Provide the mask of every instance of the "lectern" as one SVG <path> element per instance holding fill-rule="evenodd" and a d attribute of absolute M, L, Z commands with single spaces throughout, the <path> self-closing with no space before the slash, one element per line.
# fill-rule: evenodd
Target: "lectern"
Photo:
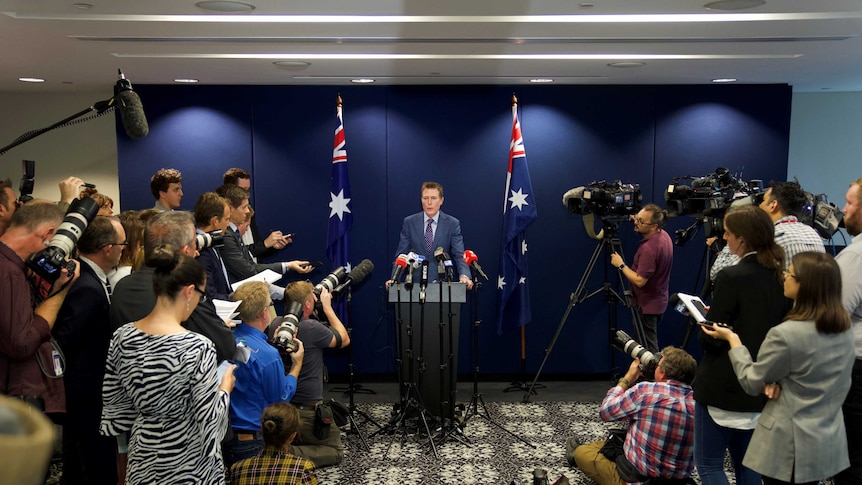
<path fill-rule="evenodd" d="M 460 308 L 462 303 L 466 302 L 466 284 L 458 282 L 448 283 L 430 282 L 425 291 L 424 303 L 420 302 L 420 287 L 415 283 L 411 291 L 407 291 L 403 284 L 390 286 L 388 297 L 389 302 L 397 306 L 400 300 L 400 307 L 396 309 L 396 321 L 400 315 L 401 324 L 399 329 L 401 342 L 400 358 L 404 365 L 403 378 L 416 384 L 426 410 L 434 416 L 447 417 L 448 407 L 443 409 L 443 401 L 448 401 L 449 395 L 441 395 L 441 388 L 455 397 L 456 389 L 456 382 L 451 382 L 450 375 L 457 375 L 458 336 L 460 325 Z M 407 375 L 409 368 L 408 362 L 411 345 L 407 330 L 412 327 L 413 375 Z M 453 358 L 452 364 L 454 370 L 447 369 L 442 373 L 440 365 L 448 366 L 450 351 Z M 452 349 L 449 348 L 449 321 L 452 321 Z M 443 381 L 441 387 L 441 373 Z"/>

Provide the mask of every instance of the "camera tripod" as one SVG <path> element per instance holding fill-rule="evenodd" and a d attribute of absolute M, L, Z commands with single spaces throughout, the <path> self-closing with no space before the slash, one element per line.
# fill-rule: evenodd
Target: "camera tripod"
<path fill-rule="evenodd" d="M 605 281 L 602 287 L 590 293 L 585 295 L 587 282 L 596 264 L 603 252 L 605 253 L 603 261 L 609 261 L 610 255 L 615 252 L 624 257 L 621 243 L 618 237 L 618 227 L 616 223 L 602 218 L 603 226 L 603 236 L 598 242 L 575 290 L 571 293 L 569 302 L 565 311 L 545 352 L 544 358 L 532 383 L 523 398 L 523 402 L 529 402 L 534 387 L 559 337 L 571 311 L 574 307 L 600 293 L 605 294 L 608 310 L 608 332 L 609 346 L 613 340 L 617 325 L 617 304 L 621 304 L 630 310 L 637 341 L 645 343 L 642 319 L 639 311 L 629 300 L 631 293 L 627 286 L 627 281 L 620 271 L 616 271 L 618 288 L 623 288 L 625 299 L 616 291 L 608 281 L 606 264 Z M 610 358 L 613 364 L 613 353 Z"/>

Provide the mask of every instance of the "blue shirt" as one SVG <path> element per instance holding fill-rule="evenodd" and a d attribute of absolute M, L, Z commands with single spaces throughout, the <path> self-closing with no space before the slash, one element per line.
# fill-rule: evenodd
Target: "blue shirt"
<path fill-rule="evenodd" d="M 243 323 L 237 326 L 233 332 L 237 344 L 244 343 L 250 350 L 250 358 L 246 364 L 239 364 L 235 370 L 236 384 L 231 394 L 230 417 L 231 426 L 236 429 L 250 431 L 257 431 L 261 429 L 260 417 L 264 408 L 276 402 L 290 402 L 296 390 L 297 382 L 294 376 L 285 374 L 283 362 L 276 348 L 269 344 L 265 334 L 252 326 Z"/>

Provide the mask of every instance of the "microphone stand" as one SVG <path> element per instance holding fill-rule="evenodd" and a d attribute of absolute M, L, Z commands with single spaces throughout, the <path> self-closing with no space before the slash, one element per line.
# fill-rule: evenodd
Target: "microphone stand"
<path fill-rule="evenodd" d="M 97 102 L 85 109 L 47 127 L 30 131 L 20 136 L 10 144 L 4 147 L 0 148 L 0 156 L 4 155 L 9 150 L 52 130 L 66 126 L 71 122 L 91 112 L 96 111 L 95 116 L 82 120 L 78 121 L 81 122 L 101 116 L 114 110 L 114 97 L 107 100 Z"/>
<path fill-rule="evenodd" d="M 472 305 L 471 305 L 473 321 L 472 342 L 473 388 L 472 397 L 465 416 L 461 425 L 462 428 L 466 426 L 469 420 L 474 417 L 479 417 L 483 418 L 493 425 L 535 449 L 536 445 L 515 434 L 491 418 L 490 414 L 478 386 L 479 366 L 479 328 L 481 324 L 479 317 L 479 291 L 482 285 L 477 275 L 474 274 L 473 279 Z M 482 411 L 477 408 L 481 403 Z"/>

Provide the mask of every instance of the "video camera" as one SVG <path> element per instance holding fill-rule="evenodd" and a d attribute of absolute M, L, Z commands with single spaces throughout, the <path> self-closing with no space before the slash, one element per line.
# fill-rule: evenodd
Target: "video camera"
<path fill-rule="evenodd" d="M 642 195 L 638 184 L 622 183 L 618 180 L 609 183 L 603 180 L 590 182 L 587 186 L 576 187 L 566 192 L 563 196 L 563 203 L 571 213 L 581 215 L 594 214 L 602 218 L 624 218 L 638 213 L 641 209 Z"/>
<path fill-rule="evenodd" d="M 61 270 L 66 269 L 70 274 L 75 272 L 75 263 L 67 260 L 74 253 L 77 242 L 82 234 L 97 215 L 99 208 L 98 204 L 94 199 L 87 197 L 73 200 L 62 222 L 57 228 L 55 235 L 47 244 L 46 248 L 30 256 L 26 262 L 26 266 L 32 271 L 31 282 L 37 292 L 37 297 L 43 300 L 51 295 L 52 289 L 54 284 L 61 274 Z"/>
<path fill-rule="evenodd" d="M 830 239 L 837 231 L 842 222 L 845 214 L 833 204 L 829 203 L 826 194 L 822 194 L 814 195 L 809 192 L 805 192 L 807 198 L 807 202 L 798 217 L 799 221 L 808 225 L 815 229 L 820 237 L 824 239 Z"/>
<path fill-rule="evenodd" d="M 735 200 L 743 198 L 748 195 L 762 193 L 764 189 L 762 180 L 752 180 L 748 182 L 741 180 L 741 174 L 731 174 L 727 168 L 719 167 L 714 172 L 701 177 L 683 176 L 672 179 L 665 193 L 668 215 L 672 217 L 686 215 L 698 217 L 711 216 L 720 218 Z M 681 182 L 685 179 L 690 180 L 689 186 Z"/>

